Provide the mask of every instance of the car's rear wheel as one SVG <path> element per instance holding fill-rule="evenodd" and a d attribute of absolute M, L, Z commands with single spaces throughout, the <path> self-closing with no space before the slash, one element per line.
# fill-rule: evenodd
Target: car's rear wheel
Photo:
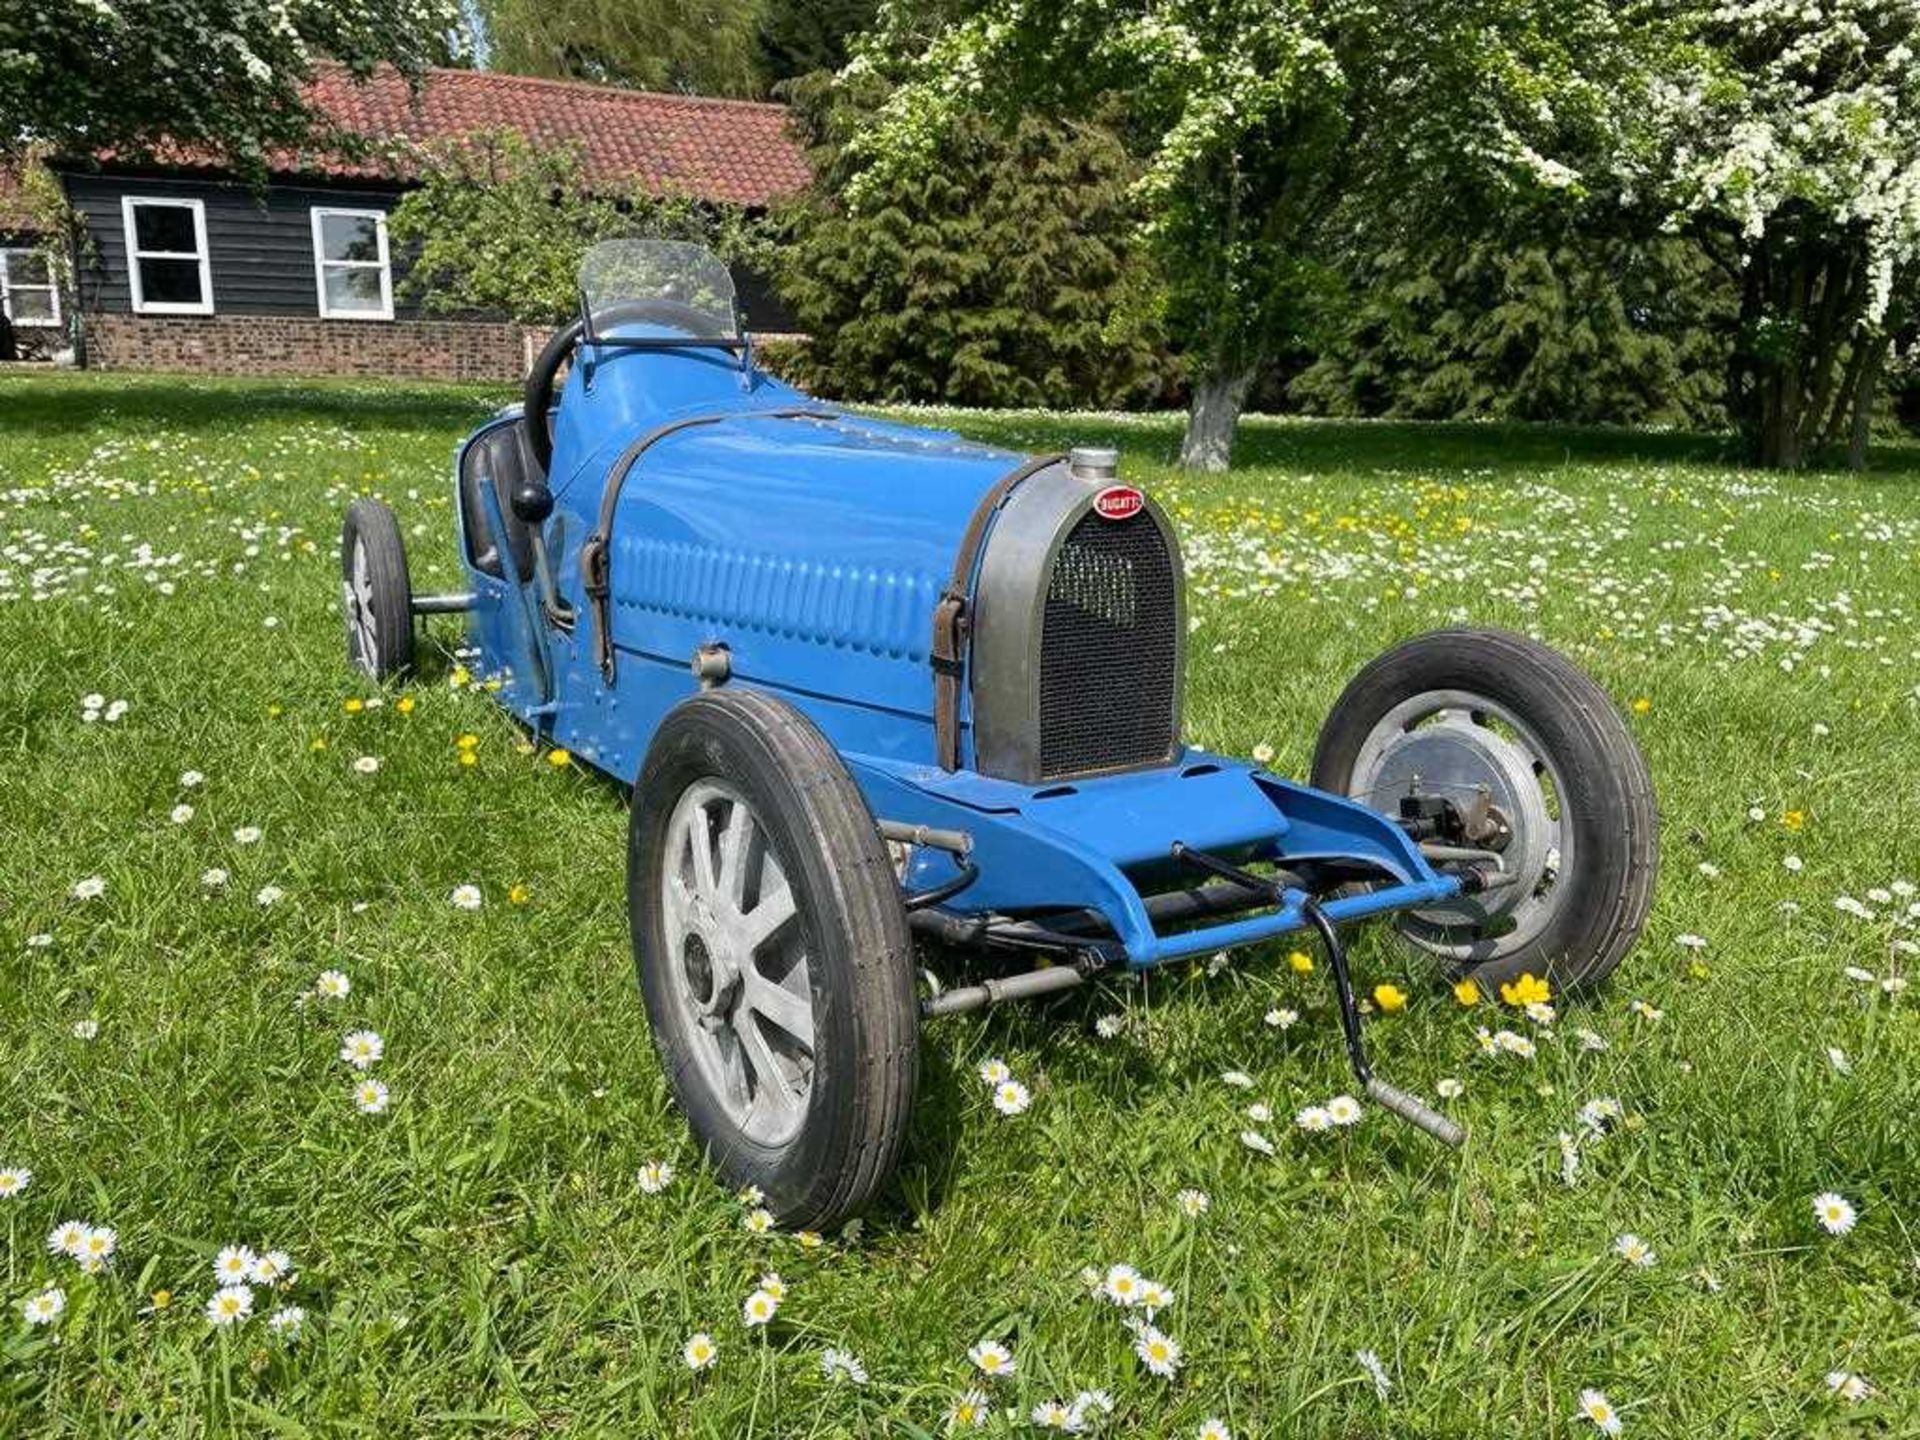
<path fill-rule="evenodd" d="M 1336 702 L 1321 733 L 1311 772 L 1314 785 L 1361 800 L 1392 815 L 1407 794 L 1439 795 L 1461 807 L 1481 806 L 1488 834 L 1478 843 L 1497 849 L 1515 884 L 1401 915 L 1398 929 L 1413 943 L 1440 958 L 1450 971 L 1496 986 L 1531 972 L 1558 992 L 1597 983 L 1613 970 L 1640 933 L 1650 905 L 1658 858 L 1657 818 L 1647 765 L 1617 708 L 1595 682 L 1557 652 L 1509 631 L 1460 629 L 1421 635 L 1380 656 L 1359 673 Z"/>
<path fill-rule="evenodd" d="M 389 506 L 377 500 L 365 498 L 352 502 L 344 520 L 341 551 L 343 612 L 349 662 L 376 680 L 385 680 L 410 671 L 415 657 L 411 590 L 403 539 L 398 522 Z"/>
<path fill-rule="evenodd" d="M 865 1207 L 892 1171 L 904 1141 L 916 1083 L 918 1018 L 910 946 L 898 884 L 865 801 L 833 750 L 812 724 L 792 707 L 759 692 L 717 689 L 687 700 L 670 713 L 652 743 L 635 793 L 630 833 L 628 899 L 635 955 L 655 1043 L 679 1103 L 719 1172 L 732 1185 L 758 1185 L 779 1221 L 795 1228 L 829 1228 Z"/>

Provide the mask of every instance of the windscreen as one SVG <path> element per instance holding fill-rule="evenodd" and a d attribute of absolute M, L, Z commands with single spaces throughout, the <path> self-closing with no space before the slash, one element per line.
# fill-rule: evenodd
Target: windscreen
<path fill-rule="evenodd" d="M 642 239 L 601 241 L 586 254 L 579 269 L 579 289 L 595 335 L 638 324 L 664 324 L 706 341 L 739 339 L 734 286 L 726 265 L 708 249 L 690 242 Z"/>

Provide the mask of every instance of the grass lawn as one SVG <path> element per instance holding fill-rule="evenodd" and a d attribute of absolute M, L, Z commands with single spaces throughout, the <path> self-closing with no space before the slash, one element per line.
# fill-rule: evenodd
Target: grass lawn
<path fill-rule="evenodd" d="M 1470 1143 L 1453 1155 L 1378 1114 L 1331 1136 L 1299 1132 L 1293 1113 L 1350 1087 L 1326 981 L 1265 954 L 930 1027 L 914 1139 L 899 1181 L 856 1238 L 751 1234 L 745 1205 L 704 1176 L 650 1051 L 624 930 L 624 798 L 578 768 L 549 765 L 435 650 L 417 683 L 382 697 L 347 671 L 338 612 L 338 516 L 356 493 L 389 497 L 407 529 L 418 588 L 456 585 L 447 467 L 454 441 L 507 390 L 0 377 L 0 1161 L 33 1174 L 0 1208 L 0 1435 L 914 1435 L 940 1432 L 983 1337 L 1009 1345 L 1018 1373 L 991 1386 L 998 1412 L 1105 1387 L 1115 1435 L 1191 1436 L 1213 1415 L 1242 1437 L 1588 1436 L 1580 1391 L 1603 1389 L 1633 1436 L 1916 1435 L 1920 1413 L 1920 993 L 1882 987 L 1920 964 L 1920 453 L 1893 450 L 1865 477 L 1741 473 L 1700 440 L 1559 431 L 1250 422 L 1231 477 L 1176 478 L 1172 418 L 936 416 L 974 435 L 1029 448 L 1111 440 L 1180 520 L 1192 581 L 1190 736 L 1303 772 L 1319 721 L 1348 675 L 1394 639 L 1464 619 L 1528 629 L 1571 651 L 1621 701 L 1650 757 L 1664 814 L 1664 868 L 1650 929 L 1609 989 L 1546 1025 L 1459 1004 L 1429 967 L 1380 932 L 1356 948 L 1363 983 L 1396 982 L 1413 1000 L 1368 1028 L 1382 1074 L 1429 1096 L 1453 1077 Z M 1126 1262 L 1176 1291 L 1157 1321 L 1185 1352 L 1175 1379 L 1147 1374 L 1116 1308 L 1090 1296 L 1081 1271 Z M 218 1251 L 286 1251 L 297 1279 L 256 1290 L 250 1319 L 210 1326 Z M 386 1111 L 359 1113 L 342 1032 L 382 1035 Z M 46 1239 L 75 1218 L 117 1232 L 110 1264 L 90 1276 Z M 1034 1093 L 1025 1115 L 1001 1117 L 975 1070 L 997 1055 Z M 740 1304 L 768 1270 L 789 1288 L 771 1328 L 746 1331 Z M 1479 1025 L 1531 1034 L 1536 1058 L 1481 1055 Z M 1850 1234 L 1826 1234 L 1811 1202 L 1834 1190 L 1858 1209 Z M 823 1349 L 850 1349 L 871 1375 L 864 1387 L 822 1377 Z M 53 1324 L 28 1325 L 21 1307 L 55 1285 L 66 1304 Z M 1575 1116 L 1603 1096 L 1625 1113 L 1598 1139 Z M 1876 1394 L 1852 1404 L 1830 1391 L 1829 1371 L 1865 1375 Z M 681 1347 L 698 1330 L 718 1342 L 716 1363 L 693 1374 Z M 291 1304 L 306 1314 L 297 1338 L 276 1335 L 266 1317 Z M 635 1180 L 652 1159 L 678 1171 L 658 1195 Z M 1627 1232 L 1653 1247 L 1645 1268 L 1615 1254 Z M 350 978 L 344 999 L 315 993 L 324 970 Z M 1374 1351 L 1391 1387 L 1377 1391 L 1357 1352 Z"/>

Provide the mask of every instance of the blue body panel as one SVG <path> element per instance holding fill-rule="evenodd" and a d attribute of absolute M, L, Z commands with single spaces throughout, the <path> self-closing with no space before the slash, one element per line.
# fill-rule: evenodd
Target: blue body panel
<path fill-rule="evenodd" d="M 1435 874 L 1397 825 L 1369 808 L 1285 781 L 1243 762 L 1188 749 L 1170 766 L 1034 788 L 933 764 L 930 619 L 968 523 L 986 491 L 1023 458 L 939 432 L 856 417 L 778 418 L 768 411 L 825 407 L 718 350 L 586 351 L 562 391 L 550 477 L 557 505 L 544 530 L 558 590 L 579 616 L 571 635 L 542 621 L 531 587 L 471 570 L 470 634 L 508 709 L 548 739 L 623 782 L 632 782 L 666 712 L 698 689 L 688 662 L 701 645 L 728 646 L 733 684 L 773 691 L 808 715 L 840 752 L 876 817 L 967 831 L 980 878 L 946 905 L 960 914 L 1092 908 L 1108 919 L 1135 968 L 1228 945 L 1255 943 L 1302 926 L 1298 895 L 1262 913 L 1167 936 L 1156 934 L 1141 895 L 1174 882 L 1168 855 L 1174 841 L 1246 861 L 1350 856 L 1378 865 L 1395 883 L 1325 902 L 1336 920 L 1429 902 L 1457 893 L 1458 881 Z M 720 414 L 724 420 L 673 431 L 646 450 L 622 487 L 612 531 L 610 611 L 617 666 L 610 686 L 594 661 L 579 549 L 597 526 L 607 477 L 636 439 L 675 419 Z M 917 889 L 954 875 L 953 861 L 939 851 L 919 850 L 907 883 Z M 493 534 L 505 533 L 491 486 L 481 487 Z M 962 758 L 972 756 L 963 700 Z M 518 424 L 511 411 L 490 424 Z"/>

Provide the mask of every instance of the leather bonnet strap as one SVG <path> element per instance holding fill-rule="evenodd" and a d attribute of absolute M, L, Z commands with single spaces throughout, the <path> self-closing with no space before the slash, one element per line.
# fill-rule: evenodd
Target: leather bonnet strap
<path fill-rule="evenodd" d="M 1001 478 L 985 493 L 974 510 L 957 551 L 952 574 L 934 609 L 930 658 L 934 679 L 934 721 L 936 762 L 949 772 L 959 768 L 959 711 L 960 687 L 970 635 L 968 596 L 980 549 L 993 519 L 1017 487 L 1033 475 L 1067 459 L 1060 453 L 1030 458 Z"/>

